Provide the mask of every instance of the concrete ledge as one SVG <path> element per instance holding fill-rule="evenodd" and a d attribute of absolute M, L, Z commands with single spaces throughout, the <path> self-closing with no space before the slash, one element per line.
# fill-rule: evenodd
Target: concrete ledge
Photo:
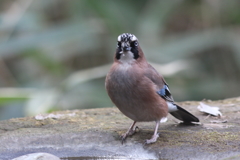
<path fill-rule="evenodd" d="M 176 119 L 169 115 L 168 122 L 161 124 L 159 130 L 160 136 L 157 142 L 151 145 L 143 145 L 144 140 L 150 138 L 153 133 L 155 122 L 139 123 L 136 125 L 141 129 L 133 136 L 128 138 L 125 144 L 121 145 L 119 138 L 128 128 L 132 121 L 120 113 L 117 108 L 109 108 L 81 110 L 65 111 L 57 112 L 47 115 L 40 115 L 33 117 L 18 118 L 5 121 L 0 121 L 0 160 L 11 159 L 25 154 L 37 152 L 45 152 L 50 153 L 59 157 L 108 157 L 158 159 L 158 158 L 165 159 L 222 159 L 229 158 L 236 159 L 240 158 L 240 97 L 217 101 L 206 101 L 203 103 L 219 107 L 224 116 L 220 119 L 215 117 L 205 115 L 197 110 L 198 102 L 185 102 L 177 103 L 195 115 L 200 118 L 201 124 L 191 125 L 185 125 L 177 123 Z"/>

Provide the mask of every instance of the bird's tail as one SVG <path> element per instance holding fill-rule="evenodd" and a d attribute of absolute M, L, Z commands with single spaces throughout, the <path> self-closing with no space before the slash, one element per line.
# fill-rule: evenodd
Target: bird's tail
<path fill-rule="evenodd" d="M 181 107 L 175 104 L 174 105 L 176 106 L 176 110 L 168 113 L 172 114 L 171 115 L 180 120 L 186 123 L 195 122 L 199 122 L 199 119 L 187 111 Z"/>

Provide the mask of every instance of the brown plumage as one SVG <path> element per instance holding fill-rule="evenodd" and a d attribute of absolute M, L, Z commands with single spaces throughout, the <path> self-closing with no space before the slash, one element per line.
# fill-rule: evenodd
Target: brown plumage
<path fill-rule="evenodd" d="M 146 61 L 144 56 L 141 51 L 139 45 L 138 47 L 140 51 L 139 53 L 141 58 L 137 59 L 136 62 L 131 65 L 128 69 L 124 69 L 118 65 L 124 65 L 115 59 L 115 61 L 111 68 L 111 69 L 107 76 L 106 81 L 106 88 L 110 97 L 114 104 L 118 107 L 120 111 L 128 117 L 135 121 L 156 121 L 162 118 L 167 116 L 168 110 L 167 104 L 165 100 L 159 97 L 159 95 L 155 92 L 160 88 L 154 84 L 152 80 L 147 77 L 148 73 L 149 73 L 147 68 L 151 67 Z"/>
<path fill-rule="evenodd" d="M 161 75 L 149 64 L 147 62 L 141 48 L 138 44 L 138 40 L 134 35 L 126 33 L 119 36 L 118 39 L 118 45 L 114 59 L 114 62 L 108 74 L 107 75 L 105 83 L 107 92 L 109 96 L 112 101 L 118 108 L 122 113 L 134 121 L 129 129 L 122 137 L 122 143 L 126 138 L 127 136 L 133 134 L 135 130 L 134 126 L 136 122 L 147 121 L 156 121 L 156 126 L 153 137 L 149 140 L 146 141 L 146 143 L 153 143 L 157 140 L 158 136 L 157 132 L 160 121 L 165 121 L 169 110 L 169 106 L 172 107 L 172 113 L 178 114 L 174 116 L 182 120 L 198 121 L 198 119 L 189 113 L 190 115 L 188 118 L 188 112 L 183 109 L 183 113 L 187 114 L 187 119 L 182 117 L 177 107 L 173 102 L 173 98 L 172 97 L 165 81 Z M 193 116 L 193 119 L 190 117 Z"/>

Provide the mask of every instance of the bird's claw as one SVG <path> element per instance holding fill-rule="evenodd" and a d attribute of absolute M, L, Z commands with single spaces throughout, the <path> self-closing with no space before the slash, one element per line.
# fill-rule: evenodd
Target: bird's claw
<path fill-rule="evenodd" d="M 123 144 L 127 137 L 130 136 L 134 135 L 137 131 L 138 129 L 139 131 L 139 127 L 137 125 L 135 128 L 130 130 L 124 134 L 120 137 L 121 139 L 121 143 Z"/>
<path fill-rule="evenodd" d="M 122 146 L 127 137 L 127 134 L 123 134 L 121 137 L 121 140 Z"/>
<path fill-rule="evenodd" d="M 137 125 L 135 128 L 129 131 L 128 136 L 131 136 L 135 134 L 139 129 L 139 127 Z"/>
<path fill-rule="evenodd" d="M 151 144 L 151 143 L 155 143 L 157 140 L 159 136 L 159 133 L 155 134 L 157 135 L 153 135 L 151 139 L 149 139 L 145 140 L 145 141 L 144 145 Z"/>

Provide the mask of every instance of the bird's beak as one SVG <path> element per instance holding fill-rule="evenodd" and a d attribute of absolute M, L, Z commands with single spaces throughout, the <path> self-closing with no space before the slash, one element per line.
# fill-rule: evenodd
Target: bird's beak
<path fill-rule="evenodd" d="M 124 43 L 122 43 L 122 49 L 125 53 L 126 52 L 131 50 L 131 47 L 128 45 L 130 44 Z"/>

